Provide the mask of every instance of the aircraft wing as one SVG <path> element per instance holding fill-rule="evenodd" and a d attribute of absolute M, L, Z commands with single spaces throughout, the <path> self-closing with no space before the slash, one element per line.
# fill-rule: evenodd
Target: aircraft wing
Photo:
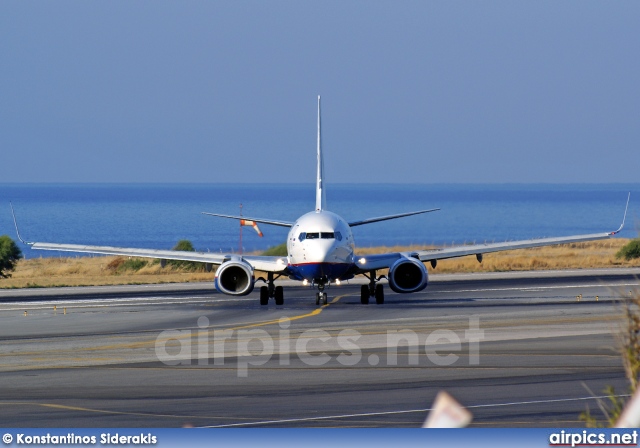
<path fill-rule="evenodd" d="M 487 253 L 509 250 L 529 248 L 570 243 L 591 241 L 610 238 L 615 233 L 610 232 L 603 233 L 562 237 L 545 238 L 503 242 L 468 245 L 446 248 L 430 250 L 420 250 L 415 252 L 421 261 L 428 261 L 459 257 L 469 255 L 479 255 Z"/>
<path fill-rule="evenodd" d="M 486 253 L 518 249 L 591 241 L 611 238 L 623 229 L 626 218 L 630 196 L 629 194 L 622 223 L 616 231 L 600 233 L 535 239 L 467 245 L 446 248 L 382 254 L 356 257 L 356 267 L 359 272 L 366 272 L 372 270 L 388 268 L 392 266 L 395 261 L 402 257 L 413 257 L 425 262 L 471 255 L 476 255 L 480 261 L 481 256 Z"/>
<path fill-rule="evenodd" d="M 192 261 L 219 264 L 225 260 L 225 255 L 221 254 L 185 251 L 162 250 L 131 248 L 124 248 L 108 246 L 98 246 L 69 244 L 47 243 L 38 242 L 30 244 L 33 249 L 72 252 L 89 253 L 109 255 L 118 255 L 173 260 Z"/>
<path fill-rule="evenodd" d="M 356 265 L 360 272 L 365 272 L 370 270 L 390 268 L 396 260 L 402 257 L 413 257 L 425 262 L 471 255 L 482 255 L 487 253 L 510 250 L 579 242 L 583 242 L 611 238 L 615 233 L 613 232 L 572 236 L 536 239 L 480 244 L 458 246 L 438 249 L 424 250 L 419 250 L 408 252 L 400 252 L 362 256 L 356 259 Z"/>
<path fill-rule="evenodd" d="M 202 252 L 145 249 L 133 248 L 122 248 L 118 247 L 49 243 L 36 242 L 34 243 L 28 243 L 33 249 L 100 254 L 109 255 L 117 255 L 170 260 L 192 261 L 218 265 L 234 258 L 241 258 L 252 265 L 254 269 L 267 272 L 283 272 L 287 266 L 286 258 L 274 256 L 252 256 L 230 255 Z"/>
<path fill-rule="evenodd" d="M 267 256 L 245 256 L 233 254 L 221 254 L 206 252 L 163 250 L 132 248 L 124 248 L 118 247 L 51 243 L 41 242 L 30 242 L 23 239 L 19 231 L 12 204 L 11 209 L 16 232 L 19 240 L 33 249 L 57 251 L 129 256 L 167 260 L 192 261 L 220 265 L 226 261 L 242 259 L 252 265 L 254 269 L 266 272 L 285 273 L 287 269 L 287 257 Z"/>

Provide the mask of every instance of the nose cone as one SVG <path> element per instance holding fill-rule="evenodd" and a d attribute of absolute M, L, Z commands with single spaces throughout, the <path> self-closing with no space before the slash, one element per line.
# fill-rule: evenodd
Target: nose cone
<path fill-rule="evenodd" d="M 318 240 L 307 241 L 305 246 L 306 254 L 304 262 L 297 264 L 295 267 L 300 277 L 312 281 L 320 282 L 333 281 L 342 277 L 346 274 L 349 269 L 352 257 L 350 251 L 333 240 L 328 240 L 316 239 Z"/>
<path fill-rule="evenodd" d="M 324 239 L 317 239 L 313 240 L 308 240 L 304 242 L 305 246 L 306 254 L 306 258 L 307 262 L 314 262 L 318 263 L 323 262 L 329 262 L 334 248 L 334 240 Z"/>
<path fill-rule="evenodd" d="M 352 251 L 349 246 L 346 246 L 332 239 L 316 239 L 318 240 L 305 241 L 305 262 L 322 263 L 351 263 L 353 260 Z"/>

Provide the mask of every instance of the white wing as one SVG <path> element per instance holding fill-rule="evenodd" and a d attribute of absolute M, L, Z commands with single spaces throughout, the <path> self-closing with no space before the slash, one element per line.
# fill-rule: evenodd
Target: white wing
<path fill-rule="evenodd" d="M 501 251 L 536 247 L 598 240 L 609 238 L 616 233 L 611 232 L 605 233 L 547 238 L 513 241 L 509 242 L 478 244 L 431 250 L 427 250 L 415 251 L 421 261 L 427 261 L 458 257 L 469 255 L 475 255 Z"/>
<path fill-rule="evenodd" d="M 35 242 L 37 243 L 28 243 L 33 249 L 100 254 L 109 255 L 119 255 L 158 259 L 191 261 L 207 263 L 218 265 L 233 258 L 241 258 L 250 264 L 257 270 L 268 272 L 282 272 L 286 270 L 287 264 L 286 258 L 273 256 L 251 256 L 229 255 L 201 252 L 145 249 L 133 248 L 123 248 L 117 247 L 65 244 Z"/>
<path fill-rule="evenodd" d="M 622 224 L 616 231 L 601 233 L 536 239 L 532 239 L 497 243 L 491 243 L 468 245 L 447 248 L 428 250 L 420 250 L 409 252 L 402 252 L 356 257 L 356 265 L 360 272 L 365 272 L 371 270 L 388 268 L 398 259 L 402 257 L 412 257 L 417 258 L 424 262 L 473 255 L 481 255 L 487 253 L 509 250 L 529 248 L 562 244 L 591 241 L 605 239 L 612 237 L 623 229 L 626 218 L 629 200 L 629 194 Z"/>
<path fill-rule="evenodd" d="M 616 233 L 610 232 L 606 233 L 550 238 L 523 240 L 498 243 L 480 244 L 459 246 L 447 248 L 428 250 L 420 250 L 408 252 L 400 252 L 356 257 L 356 265 L 360 271 L 367 271 L 375 269 L 382 269 L 390 267 L 396 260 L 402 257 L 410 257 L 417 258 L 424 262 L 465 256 L 470 255 L 480 255 L 493 252 L 553 245 L 597 240 L 609 238 Z"/>

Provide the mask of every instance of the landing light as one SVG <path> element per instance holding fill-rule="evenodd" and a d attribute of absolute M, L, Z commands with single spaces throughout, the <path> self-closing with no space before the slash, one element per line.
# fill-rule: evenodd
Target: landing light
<path fill-rule="evenodd" d="M 309 280 L 305 279 L 303 281 L 303 285 L 306 286 L 307 286 L 309 282 L 307 281 Z"/>
<path fill-rule="evenodd" d="M 366 263 L 366 259 L 363 257 L 364 258 L 361 258 L 357 261 L 361 264 L 365 264 Z"/>
<path fill-rule="evenodd" d="M 336 285 L 338 285 L 338 287 L 341 283 L 339 279 L 336 279 Z"/>

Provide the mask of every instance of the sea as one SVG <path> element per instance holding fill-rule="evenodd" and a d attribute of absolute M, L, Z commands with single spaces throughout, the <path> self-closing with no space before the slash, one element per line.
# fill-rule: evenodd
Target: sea
<path fill-rule="evenodd" d="M 7 234 L 17 241 L 9 203 L 13 203 L 21 235 L 28 241 L 166 249 L 170 249 L 181 239 L 189 239 L 197 250 L 221 253 L 256 252 L 283 243 L 287 234 L 286 228 L 261 224 L 262 238 L 250 227 L 242 228 L 242 248 L 239 221 L 203 215 L 208 212 L 266 218 L 294 221 L 299 216 L 315 208 L 314 184 L 58 184 L 0 183 L 0 235 Z M 331 184 L 327 184 L 327 208 L 350 221 L 417 210 L 441 208 L 432 213 L 355 227 L 353 231 L 357 247 L 450 245 L 605 232 L 617 229 L 622 221 L 627 195 L 631 194 L 626 226 L 619 236 L 627 238 L 637 237 L 640 224 L 640 184 Z M 71 256 L 67 253 L 37 251 L 21 244 L 25 258 Z"/>

